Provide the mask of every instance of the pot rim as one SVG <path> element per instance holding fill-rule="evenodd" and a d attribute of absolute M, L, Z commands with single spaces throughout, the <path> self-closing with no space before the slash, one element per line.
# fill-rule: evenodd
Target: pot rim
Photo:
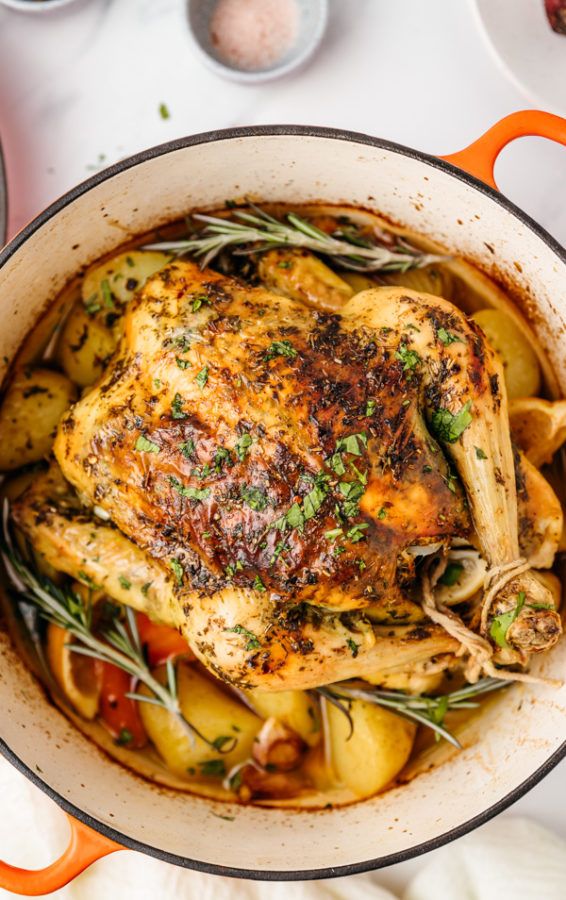
<path fill-rule="evenodd" d="M 81 182 L 52 203 L 23 228 L 0 252 L 0 270 L 26 241 L 52 218 L 92 188 L 137 165 L 185 148 L 225 140 L 244 138 L 283 136 L 333 139 L 390 151 L 442 170 L 491 199 L 529 228 L 566 266 L 566 249 L 538 223 L 506 197 L 474 176 L 439 158 L 403 145 L 359 132 L 319 126 L 291 125 L 263 125 L 214 130 L 200 133 L 160 144 L 123 159 Z M 209 874 L 269 882 L 323 879 L 353 875 L 383 868 L 415 858 L 463 836 L 489 821 L 517 801 L 542 780 L 566 755 L 566 741 L 534 772 L 511 792 L 476 816 L 436 837 L 405 850 L 361 862 L 334 867 L 299 870 L 265 870 L 238 868 L 208 863 L 171 853 L 130 837 L 98 820 L 57 792 L 23 762 L 0 736 L 0 753 L 17 769 L 68 813 L 84 824 L 127 849 L 142 852 L 171 864 Z"/>

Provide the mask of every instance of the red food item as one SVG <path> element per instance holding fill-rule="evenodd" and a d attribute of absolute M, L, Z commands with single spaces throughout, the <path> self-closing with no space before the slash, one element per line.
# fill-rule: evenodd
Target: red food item
<path fill-rule="evenodd" d="M 188 656 L 195 659 L 186 641 L 174 628 L 154 623 L 144 613 L 137 613 L 137 624 L 141 642 L 146 651 L 148 663 L 152 667 L 160 665 L 170 659 L 182 656 Z"/>
<path fill-rule="evenodd" d="M 566 35 L 566 0 L 545 0 L 546 13 L 550 24 L 552 28 L 556 33 Z"/>
<path fill-rule="evenodd" d="M 127 693 L 132 691 L 134 686 L 132 677 L 125 671 L 110 663 L 105 662 L 101 664 L 102 671 L 99 714 L 105 726 L 118 743 L 130 749 L 140 749 L 147 743 L 147 736 L 139 714 L 138 702 L 127 697 Z"/>

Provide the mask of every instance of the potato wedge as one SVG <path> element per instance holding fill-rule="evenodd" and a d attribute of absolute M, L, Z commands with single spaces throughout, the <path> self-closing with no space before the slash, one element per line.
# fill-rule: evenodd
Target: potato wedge
<path fill-rule="evenodd" d="M 96 671 L 96 661 L 89 657 L 75 653 L 67 645 L 72 642 L 72 637 L 67 630 L 53 623 L 49 623 L 47 631 L 46 654 L 50 669 L 63 693 L 76 711 L 85 718 L 91 720 L 96 716 L 99 704 L 100 688 L 100 679 Z"/>
<path fill-rule="evenodd" d="M 336 311 L 341 309 L 354 292 L 352 287 L 315 256 L 307 251 L 292 251 L 282 249 L 270 251 L 262 255 L 258 263 L 258 273 L 261 280 L 270 290 L 305 303 L 310 306 L 330 311 Z"/>
<path fill-rule="evenodd" d="M 416 268 L 403 272 L 394 272 L 382 274 L 380 279 L 391 285 L 398 285 L 451 300 L 453 295 L 453 279 L 448 269 L 437 263 L 423 268 Z"/>
<path fill-rule="evenodd" d="M 254 740 L 262 725 L 262 720 L 242 704 L 214 685 L 210 678 L 201 674 L 195 667 L 180 661 L 176 666 L 179 701 L 183 714 L 209 741 L 227 745 L 227 739 L 237 738 L 237 743 L 232 751 L 222 754 L 197 737 L 193 741 L 178 719 L 162 708 L 152 704 L 140 702 L 140 711 L 145 729 L 157 750 L 171 770 L 181 777 L 223 776 L 233 766 L 251 755 Z M 154 671 L 160 681 L 166 678 L 162 667 Z M 144 688 L 143 693 L 150 694 Z"/>
<path fill-rule="evenodd" d="M 354 728 L 352 736 L 348 741 L 350 730 L 346 716 L 333 705 L 327 705 L 331 759 L 333 768 L 338 779 L 359 797 L 368 797 L 385 788 L 400 771 L 408 760 L 413 744 L 416 728 L 412 723 L 371 703 L 354 700 L 350 710 Z"/>
<path fill-rule="evenodd" d="M 566 400 L 552 402 L 538 397 L 527 397 L 514 400 L 510 403 L 509 416 L 513 439 L 529 460 L 534 465 L 538 468 L 544 464 L 551 462 L 553 456 L 566 440 Z"/>
<path fill-rule="evenodd" d="M 17 372 L 4 397 L 0 411 L 0 470 L 7 471 L 38 461 L 49 453 L 60 418 L 76 398 L 76 388 L 65 375 L 46 369 L 37 369 L 30 371 L 24 370 Z"/>
<path fill-rule="evenodd" d="M 533 396 L 539 392 L 541 385 L 541 372 L 536 353 L 528 338 L 517 322 L 501 310 L 485 309 L 475 313 L 471 316 L 483 330 L 493 348 L 499 355 L 503 364 L 508 395 L 510 399 Z"/>
<path fill-rule="evenodd" d="M 57 346 L 57 358 L 62 367 L 71 380 L 80 387 L 91 386 L 103 373 L 105 364 L 114 351 L 117 343 L 115 335 L 98 317 L 90 316 L 82 303 L 77 303 L 71 312 L 65 324 Z"/>
<path fill-rule="evenodd" d="M 95 313 L 100 312 L 119 311 L 119 306 L 129 302 L 135 292 L 140 289 L 150 276 L 166 266 L 171 259 L 171 255 L 155 251 L 145 251 L 133 250 L 118 254 L 102 264 L 97 264 L 86 272 L 82 288 L 83 302 L 88 312 Z"/>
<path fill-rule="evenodd" d="M 306 691 L 289 691 L 267 692 L 254 689 L 245 692 L 256 712 L 264 719 L 274 718 L 278 720 L 301 737 L 309 747 L 315 746 L 319 743 L 321 736 L 318 706 Z"/>
<path fill-rule="evenodd" d="M 365 290 L 375 288 L 379 282 L 362 273 L 354 272 L 342 272 L 340 276 L 352 289 L 354 294 L 359 293 Z"/>

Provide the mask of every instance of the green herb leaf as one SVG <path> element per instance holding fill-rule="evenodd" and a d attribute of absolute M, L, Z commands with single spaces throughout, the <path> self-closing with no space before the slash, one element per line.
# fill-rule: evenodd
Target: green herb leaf
<path fill-rule="evenodd" d="M 226 773 L 225 761 L 221 759 L 210 759 L 212 760 L 207 760 L 198 764 L 202 775 L 204 776 L 219 777 L 224 777 Z"/>
<path fill-rule="evenodd" d="M 171 406 L 172 416 L 173 419 L 183 419 L 187 418 L 187 414 L 183 410 L 184 401 L 182 397 L 178 392 L 174 396 Z"/>
<path fill-rule="evenodd" d="M 395 358 L 403 362 L 403 371 L 406 372 L 414 370 L 420 362 L 421 358 L 417 352 L 408 348 L 408 347 L 405 343 L 400 344 L 398 349 L 395 353 Z"/>
<path fill-rule="evenodd" d="M 141 452 L 155 453 L 159 453 L 160 449 L 159 445 L 153 442 L 147 438 L 143 435 L 140 435 L 137 439 L 135 446 L 135 450 Z"/>
<path fill-rule="evenodd" d="M 240 437 L 235 446 L 235 450 L 239 461 L 243 461 L 246 457 L 247 453 L 253 442 L 251 435 L 246 433 Z"/>
<path fill-rule="evenodd" d="M 365 416 L 369 417 L 374 413 L 377 406 L 376 400 L 371 399 L 367 401 L 365 411 Z"/>
<path fill-rule="evenodd" d="M 132 585 L 130 580 L 124 576 L 120 574 L 118 579 L 120 585 L 123 589 L 128 590 L 130 589 Z"/>
<path fill-rule="evenodd" d="M 341 438 L 337 441 L 335 449 L 337 453 L 343 452 L 348 453 L 354 456 L 361 456 L 365 447 L 367 447 L 367 436 L 364 431 Z"/>
<path fill-rule="evenodd" d="M 433 413 L 432 418 L 432 427 L 438 439 L 448 443 L 455 443 L 469 426 L 474 419 L 470 411 L 471 407 L 471 401 L 468 401 L 457 414 L 452 414 L 449 410 L 440 408 Z"/>
<path fill-rule="evenodd" d="M 253 486 L 248 486 L 244 484 L 240 489 L 240 497 L 252 510 L 262 512 L 268 506 L 268 499 L 265 493 L 258 488 Z"/>
<path fill-rule="evenodd" d="M 349 648 L 351 652 L 352 657 L 355 658 L 358 656 L 359 648 L 361 645 L 356 643 L 352 638 L 349 638 L 346 643 Z"/>
<path fill-rule="evenodd" d="M 202 390 L 205 386 L 208 380 L 209 370 L 207 366 L 204 366 L 200 371 L 195 378 L 196 382 Z"/>
<path fill-rule="evenodd" d="M 185 458 L 190 459 L 193 455 L 195 451 L 195 444 L 192 438 L 178 445 L 178 448 L 182 454 Z"/>
<path fill-rule="evenodd" d="M 265 355 L 265 359 L 268 361 L 276 357 L 284 357 L 292 359 L 298 355 L 296 350 L 290 341 L 286 340 L 276 341 L 272 342 Z"/>
<path fill-rule="evenodd" d="M 377 514 L 377 518 L 381 520 L 385 519 L 387 515 L 387 511 L 385 507 L 382 506 L 379 510 Z"/>
<path fill-rule="evenodd" d="M 458 335 L 448 331 L 442 327 L 437 329 L 436 334 L 439 340 L 445 345 L 449 345 L 455 342 L 465 343 Z"/>
<path fill-rule="evenodd" d="M 324 535 L 328 541 L 333 542 L 338 538 L 342 536 L 343 534 L 342 528 L 335 528 L 325 532 Z"/>
<path fill-rule="evenodd" d="M 185 360 L 179 357 L 176 357 L 176 363 L 179 368 L 183 370 L 185 370 L 190 367 L 191 367 L 191 362 L 187 360 Z"/>
<path fill-rule="evenodd" d="M 484 460 L 488 458 L 487 454 L 484 452 L 482 448 L 476 447 L 475 448 L 476 458 L 479 459 Z"/>
<path fill-rule="evenodd" d="M 252 588 L 257 591 L 266 592 L 266 588 L 260 576 L 256 575 L 252 584 Z"/>
<path fill-rule="evenodd" d="M 464 566 L 462 564 L 455 562 L 449 562 L 442 576 L 438 579 L 438 583 L 450 587 L 454 586 L 459 580 L 461 575 L 464 570 Z"/>
<path fill-rule="evenodd" d="M 160 117 L 164 120 L 168 120 L 170 117 L 170 112 L 167 105 L 163 101 L 158 108 Z"/>
<path fill-rule="evenodd" d="M 169 562 L 169 566 L 175 576 L 178 586 L 182 585 L 184 577 L 184 570 L 182 564 L 176 559 L 170 559 Z"/>
<path fill-rule="evenodd" d="M 131 732 L 126 728 L 122 728 L 120 731 L 118 736 L 115 741 L 117 745 L 121 746 L 125 746 L 129 744 L 133 741 L 133 736 Z"/>
<path fill-rule="evenodd" d="M 366 523 L 357 523 L 349 529 L 346 535 L 346 539 L 353 543 L 356 543 L 366 538 L 366 536 L 363 532 L 370 526 Z"/>
<path fill-rule="evenodd" d="M 509 647 L 506 637 L 510 627 L 517 618 L 522 609 L 525 604 L 526 598 L 525 592 L 521 591 L 517 597 L 517 602 L 514 608 L 493 618 L 490 628 L 490 635 L 498 646 L 505 648 Z"/>
<path fill-rule="evenodd" d="M 239 624 L 225 630 L 228 632 L 235 633 L 241 635 L 247 639 L 247 642 L 245 646 L 245 650 L 248 651 L 259 649 L 261 647 L 261 643 L 254 633 L 248 630 Z"/>
<path fill-rule="evenodd" d="M 101 291 L 105 307 L 114 308 L 115 304 L 109 282 L 107 279 L 103 279 L 100 284 Z"/>
<path fill-rule="evenodd" d="M 178 479 L 173 476 L 169 476 L 169 481 L 174 490 L 181 495 L 195 501 L 200 502 L 210 497 L 211 492 L 211 488 L 207 487 L 200 489 L 192 487 L 184 486 Z"/>

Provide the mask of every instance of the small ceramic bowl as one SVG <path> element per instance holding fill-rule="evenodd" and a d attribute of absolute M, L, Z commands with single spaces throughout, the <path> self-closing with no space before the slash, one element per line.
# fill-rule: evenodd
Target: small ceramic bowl
<path fill-rule="evenodd" d="M 19 11 L 35 13 L 46 12 L 56 9 L 75 1 L 73 0 L 0 0 L 0 4 Z"/>
<path fill-rule="evenodd" d="M 294 43 L 282 57 L 265 69 L 256 69 L 252 70 L 239 68 L 221 58 L 211 40 L 210 31 L 210 22 L 218 0 L 188 0 L 188 16 L 189 26 L 197 52 L 205 64 L 217 74 L 232 80 L 250 84 L 256 84 L 284 76 L 304 65 L 313 54 L 321 42 L 327 24 L 328 0 L 296 0 L 299 11 L 298 31 Z"/>

